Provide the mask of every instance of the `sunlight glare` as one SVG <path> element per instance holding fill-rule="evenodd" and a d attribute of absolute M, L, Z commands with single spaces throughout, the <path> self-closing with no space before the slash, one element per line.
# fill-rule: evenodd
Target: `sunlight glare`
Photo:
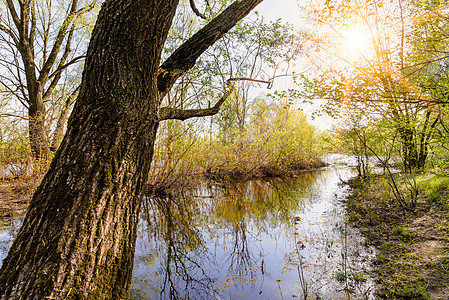
<path fill-rule="evenodd" d="M 343 44 L 344 50 L 348 52 L 348 54 L 352 56 L 356 55 L 357 57 L 364 56 L 368 56 L 372 48 L 372 44 L 368 33 L 362 29 L 356 28 L 350 28 L 342 31 Z"/>

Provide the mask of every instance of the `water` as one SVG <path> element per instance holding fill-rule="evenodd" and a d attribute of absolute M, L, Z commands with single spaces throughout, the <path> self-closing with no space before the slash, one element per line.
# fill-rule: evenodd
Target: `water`
<path fill-rule="evenodd" d="M 349 192 L 348 186 L 342 183 L 354 175 L 348 167 L 337 167 L 303 174 L 293 179 L 242 182 L 223 187 L 204 187 L 193 192 L 168 198 L 149 201 L 139 226 L 139 239 L 137 244 L 132 295 L 134 299 L 174 299 L 179 298 L 202 299 L 304 299 L 304 294 L 310 299 L 347 299 L 347 289 L 351 299 L 374 299 L 374 282 L 370 262 L 374 255 L 373 249 L 364 246 L 364 240 L 356 230 L 345 223 L 344 201 Z M 344 280 L 347 273 L 348 285 Z"/>
<path fill-rule="evenodd" d="M 296 178 L 284 179 L 259 180 L 229 184 L 225 187 L 205 186 L 193 191 L 158 199 L 147 199 L 144 204 L 138 230 L 131 298 L 136 299 L 303 299 L 312 299 L 347 299 L 348 292 L 351 299 L 374 299 L 374 280 L 370 262 L 374 255 L 373 250 L 364 246 L 363 239 L 357 231 L 345 223 L 344 200 L 349 192 L 348 186 L 342 183 L 354 175 L 350 168 L 343 166 L 318 171 L 303 173 Z M 5 257 L 20 220 L 2 221 L 0 228 L 0 261 Z"/>
<path fill-rule="evenodd" d="M 32 172 L 33 167 L 32 165 L 22 164 L 6 164 L 8 165 L 1 166 L 0 169 L 0 178 L 4 179 L 11 178 L 24 175 L 29 174 Z"/>

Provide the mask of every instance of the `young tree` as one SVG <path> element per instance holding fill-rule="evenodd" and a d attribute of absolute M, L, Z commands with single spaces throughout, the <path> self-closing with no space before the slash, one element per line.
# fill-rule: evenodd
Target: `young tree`
<path fill-rule="evenodd" d="M 79 96 L 69 121 L 67 132 L 46 175 L 34 195 L 23 224 L 0 270 L 0 299 L 70 299 L 122 299 L 128 297 L 131 279 L 139 209 L 152 158 L 154 142 L 159 122 L 169 118 L 184 119 L 217 113 L 227 94 L 211 108 L 184 110 L 160 106 L 161 101 L 179 77 L 191 68 L 202 53 L 263 0 L 239 0 L 234 2 L 173 52 L 170 57 L 160 64 L 161 54 L 179 0 L 106 0 L 102 7 L 89 44 Z"/>
<path fill-rule="evenodd" d="M 333 30 L 338 34 L 333 35 L 343 47 L 331 49 L 339 62 L 338 68 L 329 68 L 313 82 L 314 96 L 326 99 L 327 110 L 336 115 L 338 109 L 362 115 L 366 118 L 386 118 L 398 134 L 396 147 L 401 158 L 405 173 L 424 169 L 429 150 L 430 141 L 438 124 L 435 104 L 442 103 L 424 89 L 422 73 L 418 80 L 412 73 L 427 64 L 416 60 L 416 44 L 420 45 L 419 49 L 425 49 L 422 44 L 426 44 L 426 49 L 433 48 L 437 43 L 420 38 L 418 43 L 412 40 L 413 36 L 421 35 L 423 30 L 418 27 L 423 27 L 419 20 L 426 14 L 419 10 L 412 11 L 407 5 L 412 5 L 401 0 L 392 2 L 382 1 L 355 1 L 345 2 L 327 1 L 318 9 L 314 11 L 319 23 L 327 25 L 327 34 Z M 367 45 L 361 45 L 360 41 L 354 40 L 354 34 L 359 40 L 366 36 L 370 38 L 366 39 Z M 357 54 L 347 55 L 355 47 L 360 47 Z M 365 31 L 356 30 L 355 24 L 359 26 Z M 430 18 L 434 19 L 438 11 L 433 13 Z M 441 54 L 442 47 L 435 51 Z M 433 31 L 433 39 L 438 35 Z M 424 31 L 428 35 L 431 31 Z M 432 75 L 430 71 L 426 75 Z"/>

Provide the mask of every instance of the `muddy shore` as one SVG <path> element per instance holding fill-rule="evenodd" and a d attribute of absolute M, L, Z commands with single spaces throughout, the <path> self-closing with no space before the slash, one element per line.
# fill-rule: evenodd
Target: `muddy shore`
<path fill-rule="evenodd" d="M 7 218 L 12 218 L 16 216 L 23 216 L 27 208 L 37 184 L 32 180 L 19 180 L 15 181 L 0 181 L 0 219 Z"/>
<path fill-rule="evenodd" d="M 373 262 L 377 273 L 376 281 L 380 288 L 378 292 L 379 298 L 392 299 L 449 299 L 449 211 L 447 203 L 440 203 L 430 200 L 422 192 L 418 197 L 416 207 L 411 210 L 401 207 L 395 199 L 385 195 L 386 186 L 376 185 L 376 178 L 372 178 L 368 181 L 362 182 L 353 179 L 350 183 L 353 190 L 352 196 L 347 200 L 347 211 L 350 222 L 360 229 L 362 233 L 366 238 L 366 244 L 375 246 L 378 251 L 376 258 Z"/>

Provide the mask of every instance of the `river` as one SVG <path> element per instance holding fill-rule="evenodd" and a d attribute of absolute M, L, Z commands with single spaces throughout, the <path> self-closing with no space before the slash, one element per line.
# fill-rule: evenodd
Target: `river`
<path fill-rule="evenodd" d="M 350 191 L 345 182 L 355 174 L 349 166 L 335 165 L 322 170 L 302 173 L 295 178 L 260 180 L 232 183 L 222 186 L 203 186 L 195 190 L 159 198 L 146 199 L 142 208 L 136 247 L 131 299 L 374 299 L 375 285 L 373 272 L 370 262 L 375 257 L 373 248 L 365 246 L 364 240 L 358 231 L 346 223 L 344 202 Z M 11 220 L 1 220 L 0 235 L 0 261 L 4 258 L 22 221 L 18 218 Z"/>

